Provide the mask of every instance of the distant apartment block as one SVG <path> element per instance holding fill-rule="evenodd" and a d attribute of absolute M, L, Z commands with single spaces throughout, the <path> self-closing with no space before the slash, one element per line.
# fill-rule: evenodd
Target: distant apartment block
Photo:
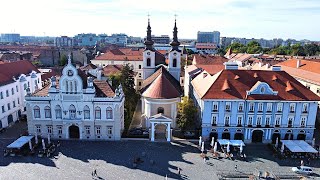
<path fill-rule="evenodd" d="M 8 42 L 6 43 L 20 42 L 20 34 L 12 33 L 4 33 L 6 34 L 1 34 L 0 42 Z"/>
<path fill-rule="evenodd" d="M 200 43 L 213 43 L 217 45 L 221 44 L 220 43 L 220 32 L 218 31 L 208 32 L 204 32 L 198 31 L 197 36 L 197 42 Z"/>
<path fill-rule="evenodd" d="M 112 44 L 116 44 L 117 46 L 124 47 L 127 45 L 128 40 L 128 36 L 125 34 L 119 33 L 121 34 L 112 34 L 111 36 L 107 36 L 105 39 L 105 42 L 108 43 Z"/>
<path fill-rule="evenodd" d="M 72 47 L 73 45 L 73 39 L 70 37 L 66 36 L 62 36 L 60 37 L 56 37 L 54 41 L 55 46 L 58 47 Z"/>
<path fill-rule="evenodd" d="M 154 42 L 154 43 L 159 44 L 169 44 L 170 42 L 170 37 L 167 35 L 163 35 L 159 36 L 153 36 L 151 37 Z"/>

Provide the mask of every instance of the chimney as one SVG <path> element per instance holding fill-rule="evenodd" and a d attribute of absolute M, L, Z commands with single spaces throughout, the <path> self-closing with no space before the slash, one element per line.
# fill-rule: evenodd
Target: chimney
<path fill-rule="evenodd" d="M 205 72 L 203 74 L 203 78 L 205 78 L 208 74 Z"/>
<path fill-rule="evenodd" d="M 301 65 L 301 59 L 297 59 L 296 69 L 297 67 L 298 69 Z"/>
<path fill-rule="evenodd" d="M 272 71 L 281 71 L 281 66 L 272 66 Z"/>

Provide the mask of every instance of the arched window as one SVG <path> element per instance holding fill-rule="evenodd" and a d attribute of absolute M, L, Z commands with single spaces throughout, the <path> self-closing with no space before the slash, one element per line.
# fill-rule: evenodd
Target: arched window
<path fill-rule="evenodd" d="M 34 118 L 40 118 L 40 110 L 39 106 L 35 106 L 34 109 Z"/>
<path fill-rule="evenodd" d="M 85 106 L 84 109 L 84 119 L 90 119 L 90 108 L 87 106 Z"/>
<path fill-rule="evenodd" d="M 147 66 L 151 66 L 151 59 L 149 58 L 147 58 Z"/>
<path fill-rule="evenodd" d="M 101 119 L 101 108 L 100 107 L 96 107 L 95 110 L 95 118 L 97 119 Z"/>
<path fill-rule="evenodd" d="M 177 59 L 173 59 L 173 67 L 177 67 Z"/>
<path fill-rule="evenodd" d="M 112 119 L 113 118 L 113 114 L 112 109 L 111 107 L 107 107 L 106 112 L 106 118 L 108 119 Z"/>
<path fill-rule="evenodd" d="M 75 119 L 76 117 L 76 109 L 74 105 L 70 105 L 69 110 L 70 119 Z"/>
<path fill-rule="evenodd" d="M 159 107 L 157 110 L 158 115 L 160 113 L 164 114 L 164 108 L 163 107 Z"/>
<path fill-rule="evenodd" d="M 139 69 L 141 69 L 141 65 L 139 65 Z"/>
<path fill-rule="evenodd" d="M 61 119 L 62 118 L 62 114 L 61 107 L 58 105 L 56 105 L 55 109 L 56 119 Z"/>
<path fill-rule="evenodd" d="M 45 118 L 51 118 L 51 108 L 48 106 L 47 106 L 44 108 L 45 112 Z"/>

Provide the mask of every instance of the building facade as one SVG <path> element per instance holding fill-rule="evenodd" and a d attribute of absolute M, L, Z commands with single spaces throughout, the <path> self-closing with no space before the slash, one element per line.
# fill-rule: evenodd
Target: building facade
<path fill-rule="evenodd" d="M 72 47 L 74 45 L 73 40 L 73 38 L 66 36 L 62 36 L 60 37 L 56 37 L 54 40 L 54 45 L 57 47 Z"/>
<path fill-rule="evenodd" d="M 20 34 L 12 33 L 14 34 L 9 33 L 11 34 L 1 34 L 0 42 L 12 43 L 16 42 L 20 42 Z"/>
<path fill-rule="evenodd" d="M 26 96 L 28 124 L 28 130 L 30 134 L 36 134 L 45 137 L 50 137 L 58 139 L 76 139 L 99 140 L 120 140 L 122 132 L 124 128 L 124 102 L 125 98 L 121 86 L 114 91 L 107 82 L 89 77 L 82 71 L 73 67 L 69 56 L 68 65 L 63 69 L 61 78 L 51 77 L 51 84 L 32 94 L 31 93 Z"/>
<path fill-rule="evenodd" d="M 27 90 L 34 92 L 42 87 L 41 80 L 41 74 L 36 67 L 32 65 L 29 61 L 21 60 L 23 61 L 19 61 L 8 63 L 0 64 L 0 108 L 1 106 L 0 113 L 0 129 L 9 126 L 19 119 L 19 118 L 25 111 L 25 95 L 27 94 Z"/>
<path fill-rule="evenodd" d="M 218 31 L 208 32 L 204 32 L 198 31 L 197 36 L 197 42 L 200 43 L 212 43 L 216 45 L 219 45 L 220 43 L 220 32 Z"/>
<path fill-rule="evenodd" d="M 207 76 L 199 75 L 192 81 L 193 91 L 193 97 L 199 109 L 199 115 L 202 121 L 202 136 L 207 139 L 214 137 L 220 139 L 241 139 L 248 143 L 255 142 L 261 142 L 266 143 L 275 142 L 276 138 L 283 139 L 296 139 L 305 140 L 311 142 L 313 138 L 314 133 L 317 108 L 317 103 L 320 98 L 284 71 L 281 71 L 279 67 L 273 67 L 273 71 L 239 70 L 237 64 L 227 64 L 226 69 L 212 76 L 208 75 Z"/>
<path fill-rule="evenodd" d="M 152 39 L 154 42 L 154 43 L 159 44 L 169 44 L 170 42 L 170 37 L 168 35 L 154 36 L 153 34 Z"/>

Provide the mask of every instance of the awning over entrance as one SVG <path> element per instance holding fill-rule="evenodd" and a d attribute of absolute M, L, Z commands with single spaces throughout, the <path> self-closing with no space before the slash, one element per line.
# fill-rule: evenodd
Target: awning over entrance
<path fill-rule="evenodd" d="M 302 140 L 281 140 L 281 141 L 284 145 L 285 146 L 292 152 L 300 152 L 313 153 L 317 153 L 318 151 L 314 149 L 314 148 L 304 141 Z"/>
<path fill-rule="evenodd" d="M 30 141 L 31 141 L 34 136 L 23 136 L 19 138 L 9 145 L 8 144 L 7 148 L 15 148 L 19 149 Z"/>
<path fill-rule="evenodd" d="M 220 143 L 219 144 L 223 146 L 223 145 L 227 145 L 229 142 L 229 145 L 236 146 L 241 146 L 242 143 L 242 146 L 245 146 L 244 142 L 241 140 L 235 140 L 221 139 L 216 140 Z"/>

